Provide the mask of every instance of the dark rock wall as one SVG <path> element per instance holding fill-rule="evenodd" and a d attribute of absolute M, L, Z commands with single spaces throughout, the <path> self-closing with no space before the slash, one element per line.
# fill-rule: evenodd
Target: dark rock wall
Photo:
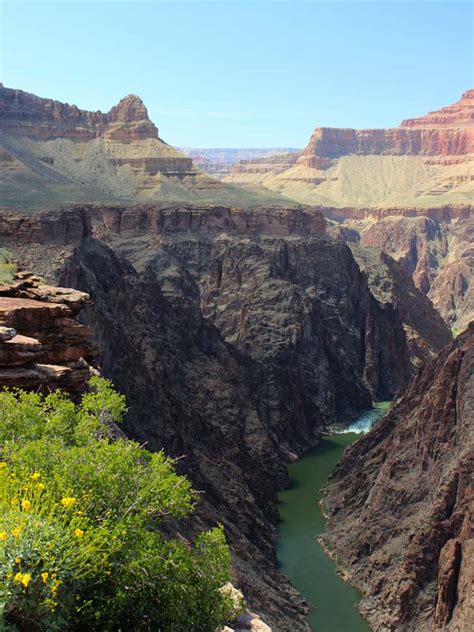
<path fill-rule="evenodd" d="M 406 391 L 379 425 L 347 451 L 334 473 L 327 490 L 325 505 L 331 524 L 323 540 L 335 554 L 351 579 L 359 586 L 365 595 L 360 608 L 375 630 L 411 631 L 440 630 L 462 632 L 472 628 L 474 565 L 473 517 L 474 513 L 474 330 L 472 326 L 419 372 Z"/>

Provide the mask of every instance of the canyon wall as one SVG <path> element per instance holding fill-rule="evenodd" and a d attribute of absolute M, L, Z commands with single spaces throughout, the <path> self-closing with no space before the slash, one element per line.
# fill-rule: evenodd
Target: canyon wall
<path fill-rule="evenodd" d="M 463 205 L 427 209 L 403 208 L 369 209 L 362 208 L 324 209 L 325 215 L 337 221 L 330 226 L 329 232 L 336 237 L 386 252 L 398 261 L 412 277 L 416 286 L 432 300 L 433 304 L 449 325 L 459 332 L 465 329 L 474 316 L 474 287 L 472 281 L 474 277 L 474 207 Z"/>
<path fill-rule="evenodd" d="M 285 464 L 316 444 L 322 431 L 335 419 L 347 418 L 370 405 L 373 397 L 391 397 L 407 383 L 417 364 L 449 340 L 449 331 L 421 293 L 416 294 L 427 310 L 427 328 L 418 332 L 403 312 L 395 281 L 392 294 L 381 291 L 392 273 L 385 261 L 383 274 L 377 274 L 378 260 L 366 263 L 373 273 L 362 272 L 347 245 L 326 236 L 323 216 L 311 209 L 197 207 L 164 204 L 160 207 L 84 206 L 35 214 L 3 213 L 0 240 L 20 262 L 62 283 L 90 293 L 95 304 L 83 312 L 83 321 L 92 327 L 103 371 L 126 396 L 129 407 L 127 434 L 179 458 L 178 466 L 202 492 L 197 519 L 187 529 L 223 522 L 233 553 L 235 580 L 251 603 L 276 630 L 307 630 L 304 604 L 278 571 L 275 549 L 278 516 L 276 491 L 288 483 Z"/>
<path fill-rule="evenodd" d="M 396 400 L 390 411 L 376 427 L 347 451 L 330 480 L 324 505 L 329 518 L 329 528 L 322 540 L 340 563 L 346 578 L 358 585 L 365 596 L 359 607 L 375 630 L 463 632 L 471 628 L 474 605 L 472 588 L 474 579 L 474 477 L 474 327 L 471 323 L 470 327 L 418 373 L 402 397 Z"/>

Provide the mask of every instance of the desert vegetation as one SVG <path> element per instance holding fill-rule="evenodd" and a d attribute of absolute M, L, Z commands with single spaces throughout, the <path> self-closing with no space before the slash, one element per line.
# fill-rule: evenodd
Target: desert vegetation
<path fill-rule="evenodd" d="M 186 478 L 176 474 L 173 462 L 161 452 L 151 453 L 138 444 L 123 437 L 116 425 L 122 421 L 126 402 L 105 379 L 93 378 L 88 391 L 77 405 L 59 390 L 44 397 L 36 393 L 4 390 L 0 395 L 0 620 L 0 629 L 24 631 L 39 630 L 121 630 L 212 631 L 225 622 L 232 604 L 228 595 L 220 589 L 229 578 L 229 554 L 222 529 L 218 527 L 199 534 L 192 543 L 177 534 L 179 522 L 193 511 L 197 495 Z"/>

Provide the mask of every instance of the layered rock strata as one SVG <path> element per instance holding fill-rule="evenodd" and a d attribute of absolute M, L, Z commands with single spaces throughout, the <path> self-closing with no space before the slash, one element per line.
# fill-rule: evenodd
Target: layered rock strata
<path fill-rule="evenodd" d="M 202 492 L 196 521 L 188 529 L 223 522 L 233 553 L 235 584 L 241 587 L 248 601 L 275 630 L 307 630 L 302 602 L 278 571 L 276 558 L 277 490 L 288 483 L 285 462 L 297 457 L 316 442 L 328 423 L 370 406 L 373 397 L 392 397 L 408 381 L 416 361 L 400 308 L 390 296 L 376 296 L 377 277 L 361 271 L 347 245 L 327 237 L 323 216 L 311 209 L 197 207 L 169 205 L 151 207 L 93 206 L 22 216 L 17 213 L 3 214 L 2 242 L 18 260 L 65 284 L 89 293 L 95 303 L 81 316 L 93 329 L 104 374 L 128 397 L 127 432 L 153 449 L 164 448 L 169 455 L 184 456 L 177 465 Z M 420 293 L 419 300 L 425 302 L 430 325 L 415 334 L 426 355 L 433 355 L 449 338 L 449 331 Z"/>
<path fill-rule="evenodd" d="M 474 90 L 467 90 L 457 103 L 422 117 L 403 121 L 400 127 L 387 129 L 347 129 L 320 127 L 315 129 L 305 149 L 301 152 L 292 154 L 284 161 L 278 158 L 242 162 L 234 167 L 225 181 L 243 185 L 260 185 L 282 193 L 287 197 L 303 203 L 331 206 L 369 206 L 378 207 L 400 205 L 427 207 L 450 203 L 471 203 L 474 178 Z"/>
<path fill-rule="evenodd" d="M 34 208 L 62 203 L 137 200 L 203 201 L 244 202 L 258 201 L 258 197 L 212 179 L 194 166 L 192 159 L 170 146 L 159 137 L 158 129 L 149 118 L 146 107 L 137 95 L 128 95 L 106 113 L 81 110 L 77 106 L 35 96 L 24 91 L 7 88 L 0 84 L 0 202 L 4 205 Z M 272 194 L 271 199 L 280 197 Z"/>
<path fill-rule="evenodd" d="M 85 390 L 87 382 L 95 370 L 87 363 L 94 359 L 95 351 L 90 339 L 91 331 L 88 327 L 77 322 L 76 315 L 90 302 L 87 294 L 71 289 L 48 286 L 29 273 L 19 273 L 14 283 L 9 285 L 0 285 L 0 387 L 18 388 L 48 392 L 57 388 L 76 394 Z"/>
<path fill-rule="evenodd" d="M 359 608 L 375 630 L 464 632 L 472 627 L 474 603 L 474 428 L 474 324 L 469 328 L 421 371 L 379 424 L 347 451 L 334 473 L 327 489 L 324 506 L 329 519 L 329 529 L 322 539 L 343 568 L 345 576 L 365 594 Z"/>

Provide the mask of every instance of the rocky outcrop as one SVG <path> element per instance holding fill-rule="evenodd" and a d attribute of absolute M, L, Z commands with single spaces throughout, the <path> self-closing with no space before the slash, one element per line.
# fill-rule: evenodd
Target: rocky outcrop
<path fill-rule="evenodd" d="M 433 357 L 434 344 L 426 341 L 436 341 L 438 351 L 451 340 L 443 319 L 433 308 L 431 302 L 416 288 L 410 275 L 401 264 L 381 250 L 362 246 L 356 243 L 350 243 L 351 250 L 359 266 L 367 275 L 370 289 L 380 306 L 386 307 L 390 306 L 399 315 L 408 347 L 411 366 L 407 373 L 407 382 L 416 369 L 422 366 Z M 393 361 L 394 355 L 386 357 L 386 365 L 390 368 L 391 362 L 395 372 L 400 370 L 400 364 Z"/>
<path fill-rule="evenodd" d="M 147 110 L 141 99 L 135 95 L 129 95 L 125 97 L 107 113 L 84 111 L 75 106 L 48 99 L 41 98 L 21 90 L 9 89 L 0 84 L 0 131 L 6 134 L 44 140 L 63 138 L 81 142 L 104 136 L 123 142 L 149 138 L 158 139 L 158 129 L 149 119 Z"/>
<path fill-rule="evenodd" d="M 474 579 L 474 381 L 474 325 L 419 372 L 402 397 L 395 402 L 390 411 L 376 427 L 347 451 L 334 473 L 327 489 L 324 506 L 329 518 L 329 529 L 322 540 L 337 558 L 347 578 L 358 586 L 364 594 L 360 609 L 376 631 L 462 631 L 470 629 L 474 605 L 472 587 Z"/>
<path fill-rule="evenodd" d="M 90 340 L 91 330 L 75 320 L 80 310 L 90 303 L 87 294 L 71 289 L 48 286 L 29 273 L 18 273 L 15 282 L 9 285 L 0 285 L 0 387 L 18 388 L 48 392 L 57 388 L 76 394 L 85 390 L 87 382 L 95 370 L 87 363 L 94 359 L 95 351 Z"/>
<path fill-rule="evenodd" d="M 85 207 L 29 215 L 23 223 L 18 212 L 3 216 L 3 243 L 23 265 L 27 264 L 65 285 L 89 292 L 95 304 L 83 311 L 82 320 L 92 327 L 103 371 L 128 398 L 127 433 L 154 449 L 164 448 L 169 455 L 182 456 L 177 465 L 202 492 L 197 517 L 188 530 L 223 522 L 233 553 L 235 584 L 242 588 L 247 600 L 275 630 L 307 630 L 304 605 L 278 571 L 275 549 L 278 516 L 276 491 L 288 483 L 285 465 L 316 443 L 329 422 L 370 406 L 372 397 L 391 397 L 410 379 L 413 357 L 400 308 L 390 296 L 377 297 L 365 272 L 361 271 L 347 245 L 326 236 L 323 215 L 308 208 L 255 208 L 246 210 L 216 206 L 161 205 L 145 207 L 107 206 Z M 450 334 L 431 309 L 427 317 L 433 326 L 418 334 L 432 355 Z"/>
<path fill-rule="evenodd" d="M 410 126 L 405 128 L 354 130 L 356 129 L 317 128 L 313 133 L 306 148 L 299 159 L 299 165 L 313 166 L 312 162 L 315 156 L 322 158 L 335 159 L 349 154 L 364 155 L 414 155 L 437 156 L 453 156 L 474 153 L 474 129 L 453 127 L 440 129 Z"/>

